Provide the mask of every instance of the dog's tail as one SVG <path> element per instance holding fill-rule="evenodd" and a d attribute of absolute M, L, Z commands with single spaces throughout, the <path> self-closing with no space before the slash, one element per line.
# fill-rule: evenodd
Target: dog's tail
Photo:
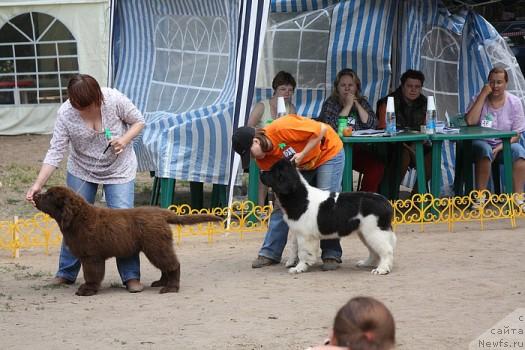
<path fill-rule="evenodd" d="M 190 225 L 206 222 L 218 222 L 223 220 L 222 218 L 214 215 L 200 214 L 178 215 L 170 211 L 166 218 L 166 221 L 171 224 Z"/>

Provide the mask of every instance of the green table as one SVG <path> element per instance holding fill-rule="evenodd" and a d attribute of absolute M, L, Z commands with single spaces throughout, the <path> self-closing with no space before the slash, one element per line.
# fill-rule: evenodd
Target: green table
<path fill-rule="evenodd" d="M 506 193 L 512 193 L 512 163 L 510 143 L 510 139 L 518 134 L 514 131 L 504 131 L 478 126 L 467 126 L 459 128 L 461 132 L 453 134 L 433 134 L 429 136 L 432 141 L 432 171 L 431 192 L 435 198 L 439 197 L 441 185 L 441 163 L 442 145 L 444 140 L 462 142 L 466 151 L 461 153 L 461 167 L 456 166 L 456 175 L 459 171 L 463 171 L 467 180 L 466 183 L 472 191 L 472 152 L 470 152 L 473 140 L 495 138 L 502 139 L 503 143 L 503 160 L 505 175 L 504 183 Z M 456 154 L 456 164 L 458 159 Z"/>
<path fill-rule="evenodd" d="M 392 143 L 396 143 L 399 150 L 401 146 L 401 142 L 414 142 L 416 146 L 416 167 L 419 193 L 426 193 L 423 145 L 423 143 L 428 140 L 428 135 L 414 131 L 402 131 L 393 136 L 358 136 L 342 137 L 345 153 L 345 163 L 343 177 L 343 191 L 353 191 L 353 174 L 352 170 L 353 164 L 353 145 L 359 143 L 379 143 L 383 144 Z M 399 160 L 397 161 L 390 161 L 386 168 L 395 173 L 389 174 L 385 171 L 384 179 L 380 192 L 388 198 L 393 199 L 397 198 L 399 193 L 399 186 L 401 179 L 399 172 Z M 401 152 L 393 152 L 398 154 Z"/>

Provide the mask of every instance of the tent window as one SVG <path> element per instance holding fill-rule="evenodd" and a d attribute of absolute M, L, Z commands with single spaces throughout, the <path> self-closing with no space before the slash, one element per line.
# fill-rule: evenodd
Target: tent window
<path fill-rule="evenodd" d="M 54 103 L 61 103 L 67 99 L 67 83 L 70 77 L 78 73 L 78 63 L 77 44 L 71 32 L 57 19 L 47 14 L 36 12 L 30 12 L 16 16 L 5 23 L 0 29 L 0 104 L 8 105 Z"/>
<path fill-rule="evenodd" d="M 426 96 L 434 95 L 440 110 L 445 111 L 451 115 L 458 113 L 458 86 L 457 67 L 459 63 L 460 45 L 460 37 L 442 28 L 435 27 L 429 29 L 423 39 L 421 45 L 421 69 L 425 76 L 425 81 L 423 89 Z"/>
<path fill-rule="evenodd" d="M 179 113 L 215 104 L 218 100 L 224 87 L 224 82 L 227 81 L 230 41 L 230 30 L 226 19 L 221 17 L 197 16 L 174 16 L 165 16 L 160 20 L 155 30 L 155 61 L 153 78 L 150 84 L 146 111 L 168 111 L 174 113 Z"/>
<path fill-rule="evenodd" d="M 260 70 L 258 74 L 257 86 L 266 88 L 271 86 L 272 79 L 278 71 L 283 70 L 292 74 L 295 78 L 299 88 L 324 88 L 326 78 L 326 59 L 330 36 L 330 26 L 332 7 L 304 13 L 270 13 L 268 28 L 265 39 Z"/>

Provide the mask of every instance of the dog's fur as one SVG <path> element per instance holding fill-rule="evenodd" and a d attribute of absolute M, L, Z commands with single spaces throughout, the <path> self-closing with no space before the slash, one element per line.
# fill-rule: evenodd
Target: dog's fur
<path fill-rule="evenodd" d="M 307 271 L 309 266 L 316 262 L 320 239 L 331 239 L 343 237 L 356 232 L 369 251 L 369 258 L 358 262 L 359 267 L 374 267 L 372 274 L 387 274 L 392 270 L 396 239 L 391 223 L 393 212 L 392 206 L 385 197 L 374 193 L 361 192 L 336 193 L 318 189 L 309 185 L 292 163 L 284 158 L 274 164 L 269 171 L 261 172 L 261 181 L 266 185 L 272 188 L 279 200 L 284 213 L 284 218 L 288 225 L 292 236 L 292 255 L 288 260 L 286 265 L 291 273 L 299 273 Z M 299 262 L 295 265 L 298 257 Z"/>
<path fill-rule="evenodd" d="M 105 260 L 111 257 L 128 257 L 142 251 L 153 265 L 162 271 L 160 280 L 153 282 L 152 287 L 162 287 L 159 293 L 175 292 L 179 291 L 180 271 L 180 264 L 176 256 L 173 245 L 172 233 L 169 224 L 179 224 L 184 225 L 223 220 L 213 215 L 177 215 L 172 211 L 155 207 L 141 207 L 129 209 L 119 209 L 99 208 L 91 205 L 79 195 L 66 187 L 52 187 L 45 192 L 34 196 L 36 207 L 56 220 L 63 235 L 65 243 L 82 264 L 85 282 L 77 290 L 76 295 L 88 296 L 96 294 L 104 277 Z"/>

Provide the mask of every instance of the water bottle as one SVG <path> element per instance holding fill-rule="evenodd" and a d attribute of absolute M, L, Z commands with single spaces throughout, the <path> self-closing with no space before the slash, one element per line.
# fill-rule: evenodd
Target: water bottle
<path fill-rule="evenodd" d="M 429 96 L 427 99 L 427 103 L 426 122 L 426 134 L 435 134 L 436 128 L 436 124 L 437 120 L 435 104 L 433 96 Z"/>
<path fill-rule="evenodd" d="M 394 135 L 397 133 L 396 120 L 395 110 L 394 103 L 394 98 L 392 97 L 388 97 L 387 101 L 386 116 L 386 133 L 389 135 Z"/>
<path fill-rule="evenodd" d="M 346 116 L 340 116 L 338 120 L 338 129 L 337 131 L 339 136 L 342 137 L 343 137 L 343 132 L 345 128 L 346 128 L 348 124 L 348 120 Z"/>

